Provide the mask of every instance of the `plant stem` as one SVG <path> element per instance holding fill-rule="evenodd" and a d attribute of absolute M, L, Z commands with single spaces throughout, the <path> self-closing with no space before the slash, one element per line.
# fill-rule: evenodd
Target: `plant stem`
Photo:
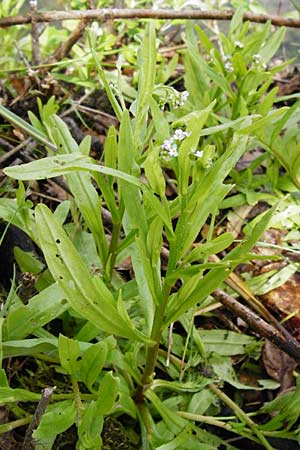
<path fill-rule="evenodd" d="M 168 283 L 165 282 L 162 291 L 161 301 L 159 303 L 155 311 L 152 328 L 151 335 L 150 339 L 156 343 L 148 346 L 146 352 L 146 361 L 140 384 L 137 388 L 134 398 L 137 404 L 144 404 L 144 391 L 152 381 L 156 363 L 158 354 L 161 337 L 163 331 L 163 327 L 165 312 L 170 291 L 170 287 Z"/>
<path fill-rule="evenodd" d="M 240 436 L 254 441 L 258 443 L 260 442 L 251 432 L 251 430 L 247 429 L 239 430 L 235 430 L 231 425 L 224 422 L 215 418 L 215 417 L 196 414 L 180 411 L 176 413 L 181 417 L 195 422 L 199 422 L 217 427 L 236 434 Z"/>
<path fill-rule="evenodd" d="M 117 222 L 119 223 L 113 224 L 113 227 L 111 239 L 109 247 L 108 256 L 106 263 L 105 271 L 105 275 L 107 278 L 106 282 L 110 283 L 112 276 L 117 256 L 117 251 L 118 243 L 121 227 L 121 222 Z"/>
<path fill-rule="evenodd" d="M 263 434 L 259 429 L 257 423 L 253 422 L 251 418 L 247 416 L 247 414 L 232 400 L 214 384 L 209 384 L 210 390 L 222 400 L 229 408 L 233 410 L 236 415 L 241 421 L 246 423 L 252 431 L 256 435 L 263 446 L 268 450 L 273 450 L 273 447 L 269 443 Z"/>
<path fill-rule="evenodd" d="M 0 425 L 0 435 L 13 430 L 19 427 L 26 425 L 31 422 L 32 418 L 32 415 L 28 416 L 28 417 L 16 420 L 15 421 Z"/>

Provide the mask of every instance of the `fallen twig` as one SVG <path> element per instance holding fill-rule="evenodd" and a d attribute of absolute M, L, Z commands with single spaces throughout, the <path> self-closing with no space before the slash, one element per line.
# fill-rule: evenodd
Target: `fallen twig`
<path fill-rule="evenodd" d="M 89 19 L 81 19 L 78 25 L 65 42 L 60 45 L 56 50 L 53 55 L 49 57 L 46 61 L 46 64 L 50 64 L 58 62 L 65 58 L 68 54 L 72 48 L 75 43 L 80 39 L 84 32 L 86 27 L 89 22 Z"/>
<path fill-rule="evenodd" d="M 46 388 L 42 391 L 42 395 L 41 399 L 38 404 L 34 414 L 31 422 L 26 431 L 25 436 L 22 447 L 22 450 L 35 450 L 35 445 L 33 441 L 32 436 L 33 431 L 37 428 L 46 409 L 50 401 L 52 395 L 56 387 L 52 387 L 50 388 Z"/>
<path fill-rule="evenodd" d="M 256 298 L 243 280 L 239 276 L 232 272 L 224 282 L 229 286 L 236 292 L 248 303 L 251 308 L 272 325 L 284 336 L 287 341 L 295 341 L 295 345 L 297 342 L 290 334 L 282 324 L 278 321 L 276 319 L 266 307 L 262 304 L 260 300 Z M 209 259 L 216 262 L 221 260 L 215 255 L 211 255 Z"/>
<path fill-rule="evenodd" d="M 32 64 L 35 65 L 39 65 L 41 62 L 41 58 L 39 44 L 39 32 L 38 25 L 35 19 L 35 15 L 38 11 L 37 6 L 37 0 L 31 0 L 30 2 L 30 6 L 32 15 L 32 19 L 31 23 L 32 25 L 31 29 L 32 51 Z"/>
<path fill-rule="evenodd" d="M 261 336 L 271 341 L 275 345 L 290 356 L 300 364 L 300 345 L 294 339 L 291 341 L 284 338 L 281 333 L 271 325 L 266 322 L 260 317 L 245 306 L 221 289 L 216 289 L 211 295 L 225 306 L 231 310 L 248 324 L 250 328 L 256 332 Z"/>
<path fill-rule="evenodd" d="M 0 158 L 0 166 L 6 161 L 25 147 L 33 140 L 30 138 L 28 138 L 15 147 L 14 147 L 3 139 L 1 137 L 0 142 L 0 146 L 4 147 L 7 151 Z"/>
<path fill-rule="evenodd" d="M 212 20 L 231 20 L 234 14 L 235 10 L 215 11 L 208 11 L 187 9 L 177 10 L 167 10 L 135 9 L 91 9 L 89 10 L 55 11 L 43 12 L 39 12 L 23 14 L 2 18 L 0 20 L 0 27 L 6 27 L 23 24 L 30 24 L 33 20 L 37 22 L 49 22 L 65 20 L 80 20 L 84 19 L 89 20 L 104 21 L 119 19 L 177 19 Z M 283 26 L 296 28 L 300 28 L 300 19 L 286 18 L 277 15 L 257 14 L 245 12 L 243 16 L 243 20 L 258 23 L 265 23 L 269 21 L 276 26 Z"/>

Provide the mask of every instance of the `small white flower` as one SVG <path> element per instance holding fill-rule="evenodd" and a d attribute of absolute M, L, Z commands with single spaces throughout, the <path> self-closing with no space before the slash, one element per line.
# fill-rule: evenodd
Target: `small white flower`
<path fill-rule="evenodd" d="M 190 135 L 191 134 L 180 129 L 176 129 L 173 136 L 174 139 L 180 141 L 184 140 L 184 139 Z"/>
<path fill-rule="evenodd" d="M 184 105 L 187 100 L 189 93 L 188 91 L 184 91 L 180 92 L 174 90 L 173 95 L 171 95 L 170 99 L 170 103 L 173 105 L 174 109 Z"/>
<path fill-rule="evenodd" d="M 203 151 L 198 150 L 194 152 L 194 154 L 197 158 L 201 158 L 203 155 Z"/>
<path fill-rule="evenodd" d="M 234 43 L 235 47 L 237 47 L 241 49 L 244 48 L 244 44 L 242 42 L 238 40 L 237 39 Z"/>
<path fill-rule="evenodd" d="M 225 62 L 224 67 L 227 72 L 233 72 L 234 69 L 232 63 L 230 61 L 226 61 L 228 62 Z"/>
<path fill-rule="evenodd" d="M 228 55 L 223 55 L 222 57 L 222 61 L 225 63 L 231 60 L 231 55 L 227 54 Z"/>
<path fill-rule="evenodd" d="M 189 92 L 188 91 L 184 91 L 182 92 L 181 93 L 181 106 L 187 101 L 189 94 Z"/>
<path fill-rule="evenodd" d="M 171 138 L 166 140 L 165 140 L 161 146 L 161 148 L 169 152 L 171 150 L 173 142 L 173 139 Z"/>
<path fill-rule="evenodd" d="M 162 151 L 161 154 L 164 157 L 177 157 L 178 155 L 178 146 L 177 142 L 179 142 L 183 140 L 191 134 L 190 132 L 186 132 L 180 129 L 176 129 L 174 132 L 173 136 L 172 136 L 168 139 L 164 140 L 163 144 L 161 146 Z"/>
<path fill-rule="evenodd" d="M 253 57 L 255 63 L 258 64 L 260 62 L 261 58 L 262 57 L 258 54 L 254 54 Z"/>
<path fill-rule="evenodd" d="M 163 156 L 168 157 L 177 157 L 178 155 L 178 149 L 177 145 L 174 141 L 174 137 L 170 137 L 172 138 L 165 140 L 161 146 L 161 147 L 164 152 L 163 151 Z"/>
<path fill-rule="evenodd" d="M 169 151 L 169 156 L 172 157 L 177 157 L 178 155 L 178 151 L 176 143 L 175 145 L 174 143 Z"/>

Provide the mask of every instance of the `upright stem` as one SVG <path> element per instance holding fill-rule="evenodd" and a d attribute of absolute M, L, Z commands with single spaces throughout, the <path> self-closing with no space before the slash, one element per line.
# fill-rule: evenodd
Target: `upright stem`
<path fill-rule="evenodd" d="M 170 286 L 165 282 L 163 287 L 163 291 L 161 301 L 157 307 L 155 311 L 152 328 L 151 335 L 151 340 L 155 342 L 155 344 L 149 345 L 146 352 L 146 361 L 144 369 L 142 376 L 141 383 L 137 388 L 135 395 L 135 400 L 137 404 L 142 404 L 144 401 L 144 391 L 152 381 L 156 363 L 158 354 L 161 337 L 163 331 L 163 327 L 165 312 L 170 291 Z"/>
<path fill-rule="evenodd" d="M 108 255 L 106 262 L 105 271 L 105 281 L 109 283 L 111 282 L 112 275 L 116 260 L 117 254 L 117 250 L 119 238 L 121 227 L 121 222 L 115 224 L 113 224 L 113 227 L 111 240 L 109 248 Z"/>

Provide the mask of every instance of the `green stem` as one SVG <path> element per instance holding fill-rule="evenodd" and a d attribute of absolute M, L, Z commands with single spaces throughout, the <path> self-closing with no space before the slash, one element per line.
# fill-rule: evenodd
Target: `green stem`
<path fill-rule="evenodd" d="M 257 438 L 253 436 L 250 430 L 247 432 L 248 429 L 240 430 L 235 430 L 231 425 L 226 423 L 211 416 L 208 416 L 190 413 L 182 411 L 178 411 L 176 414 L 183 418 L 196 422 L 199 422 L 217 427 L 236 434 L 259 443 L 260 442 Z M 194 430 L 197 431 L 197 429 Z"/>
<path fill-rule="evenodd" d="M 138 386 L 134 397 L 137 404 L 142 404 L 144 401 L 144 391 L 152 381 L 160 345 L 161 337 L 163 330 L 165 312 L 170 291 L 170 286 L 165 282 L 162 290 L 162 294 L 161 299 L 155 311 L 150 339 L 156 344 L 148 345 L 146 352 L 146 360 L 144 369 L 141 380 L 141 384 Z"/>
<path fill-rule="evenodd" d="M 121 227 L 121 222 L 117 222 L 119 223 L 113 224 L 113 227 L 111 239 L 111 240 L 109 248 L 107 260 L 106 261 L 105 274 L 107 278 L 106 282 L 110 283 L 112 276 L 118 252 L 117 251 L 118 244 Z"/>
<path fill-rule="evenodd" d="M 28 416 L 28 417 L 16 420 L 15 421 L 0 425 L 0 435 L 13 430 L 16 428 L 23 426 L 31 422 L 32 418 L 32 415 Z"/>
<path fill-rule="evenodd" d="M 268 450 L 273 450 L 273 447 L 269 443 L 261 431 L 256 423 L 252 421 L 252 419 L 233 401 L 223 392 L 214 384 L 209 384 L 210 390 L 222 400 L 229 408 L 233 410 L 236 415 L 241 421 L 246 423 L 252 431 L 258 438 L 262 445 Z"/>

